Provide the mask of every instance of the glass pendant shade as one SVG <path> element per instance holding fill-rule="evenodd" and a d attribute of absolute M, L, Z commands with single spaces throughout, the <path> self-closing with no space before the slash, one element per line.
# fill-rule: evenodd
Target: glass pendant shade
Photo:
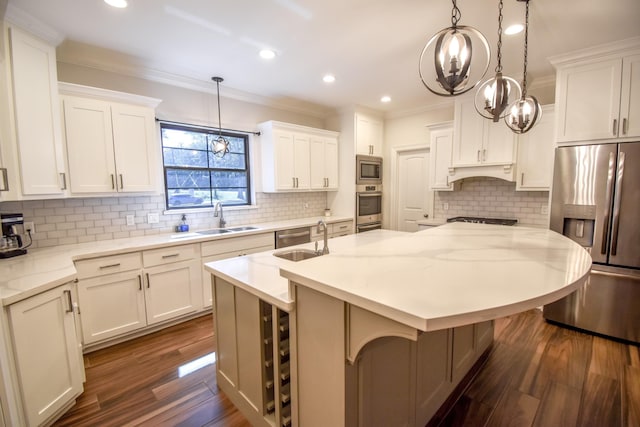
<path fill-rule="evenodd" d="M 508 113 L 509 99 L 517 98 L 521 98 L 521 88 L 518 82 L 514 79 L 507 76 L 503 76 L 501 72 L 497 72 L 494 77 L 485 81 L 478 89 L 475 96 L 475 108 L 480 115 L 495 122 L 499 121 L 502 118 Z"/>
<path fill-rule="evenodd" d="M 461 15 L 455 0 L 453 0 L 452 21 L 452 26 L 442 29 L 429 40 L 423 49 L 419 59 L 419 75 L 424 86 L 431 92 L 440 96 L 456 96 L 473 89 L 482 79 L 486 73 L 490 62 L 490 50 L 487 40 L 479 31 L 472 27 L 457 25 Z"/>
<path fill-rule="evenodd" d="M 527 96 L 519 99 L 512 104 L 509 108 L 509 114 L 506 115 L 504 119 L 507 126 L 514 132 L 520 134 L 525 133 L 529 130 L 541 119 L 542 113 L 541 107 L 537 99 L 532 96 Z"/>

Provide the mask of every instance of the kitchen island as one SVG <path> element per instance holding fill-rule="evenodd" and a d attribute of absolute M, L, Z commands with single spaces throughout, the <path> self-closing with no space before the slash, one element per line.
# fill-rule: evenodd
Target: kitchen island
<path fill-rule="evenodd" d="M 552 231 L 533 228 L 454 223 L 412 234 L 380 230 L 330 240 L 330 254 L 298 262 L 279 259 L 268 252 L 206 264 L 206 269 L 213 274 L 214 308 L 218 357 L 217 362 L 218 384 L 254 425 L 368 425 L 425 425 L 487 351 L 493 340 L 493 319 L 540 306 L 571 293 L 586 281 L 592 258 L 582 247 Z"/>

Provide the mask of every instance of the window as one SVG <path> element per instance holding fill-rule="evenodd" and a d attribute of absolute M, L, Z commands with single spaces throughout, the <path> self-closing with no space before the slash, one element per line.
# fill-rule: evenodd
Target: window
<path fill-rule="evenodd" d="M 210 129 L 192 126 L 161 123 L 161 132 L 167 209 L 194 208 L 212 208 L 219 200 L 224 206 L 235 205 L 251 205 L 250 177 L 248 149 L 248 136 L 244 134 L 225 132 L 221 133 L 229 142 L 229 152 L 222 158 L 216 157 L 208 148 L 208 140 L 218 136 L 218 132 Z"/>

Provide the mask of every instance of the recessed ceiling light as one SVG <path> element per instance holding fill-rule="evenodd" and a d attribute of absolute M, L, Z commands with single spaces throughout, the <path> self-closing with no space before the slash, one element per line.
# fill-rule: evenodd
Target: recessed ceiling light
<path fill-rule="evenodd" d="M 523 31 L 525 27 L 521 24 L 514 24 L 504 29 L 504 34 L 509 35 L 514 35 L 519 33 Z"/>
<path fill-rule="evenodd" d="M 123 8 L 127 7 L 128 3 L 127 0 L 104 0 L 107 4 L 113 7 L 119 8 Z"/>
<path fill-rule="evenodd" d="M 383 103 L 387 103 L 391 101 L 391 98 L 392 97 L 384 95 L 386 96 L 382 96 L 380 100 Z"/>
<path fill-rule="evenodd" d="M 259 53 L 260 57 L 264 59 L 271 59 L 275 58 L 276 54 L 273 50 L 267 49 L 262 49 Z"/>
<path fill-rule="evenodd" d="M 335 82 L 335 76 L 331 74 L 325 74 L 327 75 L 323 76 L 323 81 L 326 83 L 331 83 Z"/>

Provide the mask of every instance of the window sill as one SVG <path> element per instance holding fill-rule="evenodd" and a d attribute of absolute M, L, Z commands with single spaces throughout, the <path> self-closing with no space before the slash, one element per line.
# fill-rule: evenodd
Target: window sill
<path fill-rule="evenodd" d="M 176 215 L 202 213 L 212 213 L 214 210 L 214 206 L 209 208 L 191 208 L 164 210 L 162 215 Z M 253 210 L 259 209 L 259 205 L 244 205 L 240 206 L 223 206 L 223 211 L 226 212 L 236 211 Z"/>

